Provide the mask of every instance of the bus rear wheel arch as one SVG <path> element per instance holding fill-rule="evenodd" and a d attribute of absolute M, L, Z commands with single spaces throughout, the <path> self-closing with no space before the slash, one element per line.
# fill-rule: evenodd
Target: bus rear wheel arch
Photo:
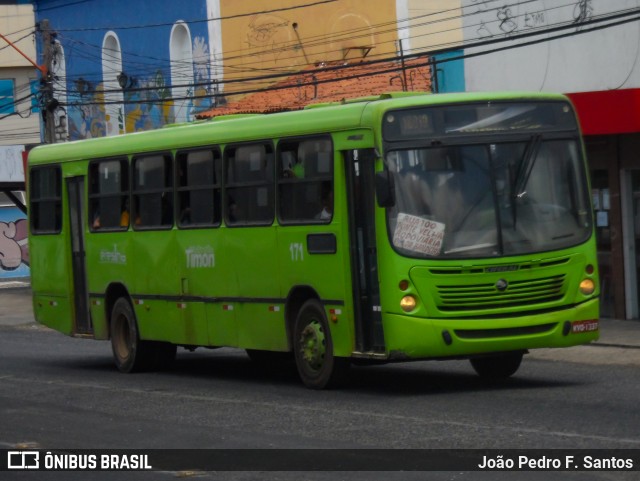
<path fill-rule="evenodd" d="M 293 349 L 298 373 L 305 386 L 314 389 L 321 389 L 340 386 L 346 379 L 350 363 L 348 358 L 336 357 L 333 352 L 333 344 L 329 327 L 323 305 L 316 299 L 309 299 L 301 307 L 295 320 L 293 332 Z"/>
<path fill-rule="evenodd" d="M 110 319 L 111 344 L 115 363 L 119 371 L 127 373 L 163 369 L 169 368 L 175 358 L 177 345 L 164 342 L 140 340 L 138 326 L 134 311 L 128 299 L 120 296 L 114 303 Z"/>

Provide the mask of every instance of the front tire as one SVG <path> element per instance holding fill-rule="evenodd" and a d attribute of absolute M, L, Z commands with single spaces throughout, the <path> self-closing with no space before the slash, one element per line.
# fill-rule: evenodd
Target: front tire
<path fill-rule="evenodd" d="M 513 352 L 511 353 L 486 357 L 481 357 L 470 360 L 472 366 L 478 375 L 483 378 L 494 380 L 505 379 L 513 375 L 519 368 L 523 358 L 523 352 Z"/>
<path fill-rule="evenodd" d="M 299 312 L 295 322 L 293 336 L 293 347 L 297 369 L 302 382 L 311 389 L 322 389 L 336 386 L 344 382 L 348 373 L 349 359 L 334 356 L 332 338 L 323 306 L 318 300 L 312 299 L 305 302 Z"/>
<path fill-rule="evenodd" d="M 170 343 L 154 341 L 140 341 L 139 334 L 135 313 L 127 298 L 119 298 L 114 305 L 110 320 L 111 342 L 115 364 L 119 371 L 126 373 L 169 368 L 176 356 L 176 346 Z"/>

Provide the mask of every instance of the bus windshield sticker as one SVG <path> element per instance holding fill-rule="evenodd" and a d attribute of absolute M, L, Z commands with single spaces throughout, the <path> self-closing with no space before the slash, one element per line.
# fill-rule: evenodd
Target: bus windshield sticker
<path fill-rule="evenodd" d="M 396 247 L 424 254 L 435 256 L 440 255 L 445 231 L 445 224 L 429 220 L 409 214 L 399 213 L 393 239 L 393 243 Z"/>

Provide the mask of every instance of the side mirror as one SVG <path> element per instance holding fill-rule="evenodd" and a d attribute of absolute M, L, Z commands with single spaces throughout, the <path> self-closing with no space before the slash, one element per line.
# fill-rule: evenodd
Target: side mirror
<path fill-rule="evenodd" d="M 388 169 L 383 170 L 383 171 L 376 173 L 375 182 L 376 194 L 378 205 L 384 208 L 393 207 L 395 204 L 395 186 L 393 177 Z"/>

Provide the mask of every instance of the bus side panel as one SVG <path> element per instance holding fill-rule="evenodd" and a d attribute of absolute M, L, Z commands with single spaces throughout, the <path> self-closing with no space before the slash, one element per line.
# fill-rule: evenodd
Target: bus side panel
<path fill-rule="evenodd" d="M 240 299 L 235 305 L 238 334 L 238 344 L 244 348 L 286 351 L 288 347 L 284 317 L 284 300 L 280 294 L 279 283 L 280 274 L 277 259 L 274 253 L 276 249 L 276 228 L 268 227 L 227 228 L 225 232 L 225 255 L 233 266 L 228 272 L 236 278 L 236 291 L 232 296 Z"/>
<path fill-rule="evenodd" d="M 131 250 L 131 232 L 86 232 L 86 252 L 87 266 L 93 266 L 93 268 L 87 268 L 87 274 L 91 316 L 94 330 L 94 338 L 99 339 L 109 339 L 109 324 L 110 320 L 107 315 L 105 303 L 105 295 L 110 285 L 114 283 L 122 284 L 126 288 L 134 273 L 132 266 L 133 260 L 133 254 Z"/>
<path fill-rule="evenodd" d="M 109 340 L 109 321 L 106 315 L 104 300 L 102 299 L 90 299 L 90 303 L 89 308 L 92 322 L 94 339 L 99 340 Z"/>
<path fill-rule="evenodd" d="M 354 349 L 354 326 L 351 305 L 351 292 L 345 281 L 345 273 L 349 273 L 348 254 L 349 244 L 348 233 L 342 229 L 346 225 L 337 220 L 344 215 L 339 207 L 334 214 L 334 220 L 330 225 L 278 226 L 278 256 L 282 269 L 282 292 L 286 296 L 294 286 L 309 286 L 317 293 L 324 304 L 331 331 L 334 351 L 337 356 L 347 357 L 351 355 Z M 323 236 L 320 238 L 335 238 L 335 252 L 313 252 L 313 241 L 309 236 Z M 344 190 L 336 186 L 335 204 L 337 208 L 344 197 Z"/>
<path fill-rule="evenodd" d="M 74 331 L 72 285 L 68 243 L 68 236 L 63 229 L 62 234 L 52 235 L 31 235 L 29 241 L 31 270 L 32 274 L 31 281 L 33 300 L 34 316 L 36 321 L 58 331 L 71 336 Z M 63 227 L 68 224 L 68 217 L 66 214 L 63 218 Z"/>
<path fill-rule="evenodd" d="M 201 229 L 185 229 L 176 231 L 177 247 L 177 274 L 180 278 L 181 294 L 186 301 L 201 299 L 203 302 L 184 302 L 186 311 L 183 316 L 184 330 L 194 323 L 187 318 L 198 313 L 198 339 L 200 344 L 214 346 L 238 346 L 236 315 L 233 302 L 223 301 L 237 294 L 236 278 L 233 274 L 234 262 L 223 245 L 224 227 Z"/>
<path fill-rule="evenodd" d="M 225 302 L 218 302 L 208 303 L 204 306 L 208 329 L 208 345 L 213 346 L 218 346 L 239 347 L 238 340 L 238 332 L 236 319 L 237 311 L 237 303 L 224 301 Z"/>
<path fill-rule="evenodd" d="M 140 231 L 133 234 L 134 240 L 131 247 L 133 275 L 131 296 L 133 300 L 141 338 L 147 340 L 169 341 L 178 344 L 207 345 L 206 327 L 203 319 L 194 315 L 193 307 L 189 310 L 185 309 L 181 300 L 181 281 L 177 268 L 178 257 L 180 256 L 175 230 L 160 230 L 156 231 Z"/>

